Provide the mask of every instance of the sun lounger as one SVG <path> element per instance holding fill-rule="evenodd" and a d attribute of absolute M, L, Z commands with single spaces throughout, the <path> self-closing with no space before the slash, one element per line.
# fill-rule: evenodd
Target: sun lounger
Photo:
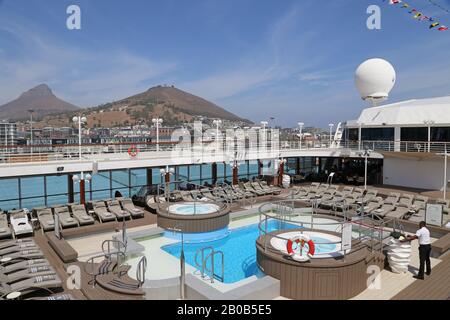
<path fill-rule="evenodd" d="M 77 300 L 70 294 L 55 294 L 57 295 L 52 295 L 47 297 L 33 298 L 27 300 L 39 300 L 56 301 L 60 301 Z"/>
<path fill-rule="evenodd" d="M 388 197 L 384 200 L 382 206 L 378 209 L 373 210 L 371 213 L 375 214 L 380 217 L 384 217 L 385 216 L 390 212 L 394 210 L 395 210 L 397 204 L 400 197 L 400 193 L 393 193 L 391 192 Z"/>
<path fill-rule="evenodd" d="M 83 204 L 71 204 L 70 207 L 73 216 L 78 222 L 80 226 L 90 225 L 95 223 L 95 222 L 94 218 L 87 213 L 86 208 Z"/>
<path fill-rule="evenodd" d="M 0 256 L 0 259 L 30 259 L 43 258 L 44 256 L 41 250 L 37 249 L 26 249 L 28 250 L 24 250 L 2 256 Z"/>
<path fill-rule="evenodd" d="M 358 211 L 360 213 L 370 213 L 375 210 L 381 207 L 383 203 L 383 198 L 381 197 L 375 197 L 370 200 L 364 205 L 363 209 L 359 208 Z"/>
<path fill-rule="evenodd" d="M 403 203 L 398 203 L 395 210 L 392 211 L 386 214 L 386 217 L 391 218 L 399 219 L 403 219 L 406 215 L 410 214 L 413 212 L 412 205 L 408 206 L 407 204 Z"/>
<path fill-rule="evenodd" d="M 190 192 L 188 191 L 181 191 L 181 196 L 183 200 L 184 201 L 188 202 L 192 202 L 194 200 Z"/>
<path fill-rule="evenodd" d="M 172 191 L 169 195 L 169 197 L 170 201 L 175 202 L 183 201 L 181 194 L 179 190 L 176 190 Z"/>
<path fill-rule="evenodd" d="M 255 195 L 255 194 L 240 187 L 242 186 L 238 185 L 231 185 L 231 187 L 234 191 L 243 195 L 243 197 L 250 198 L 254 197 Z"/>
<path fill-rule="evenodd" d="M 0 256 L 2 256 L 16 252 L 17 252 L 30 249 L 39 249 L 39 247 L 34 243 L 30 242 L 30 243 L 17 244 L 17 245 L 6 248 L 0 250 Z"/>
<path fill-rule="evenodd" d="M 12 240 L 0 241 L 0 249 L 4 249 L 9 247 L 14 246 L 21 244 L 25 244 L 30 243 L 35 244 L 34 240 L 30 238 L 26 238 L 22 239 L 16 239 Z"/>
<path fill-rule="evenodd" d="M 133 218 L 137 218 L 144 217 L 145 212 L 141 209 L 135 207 L 133 201 L 129 198 L 121 198 L 123 199 L 118 199 L 124 210 L 130 214 Z"/>
<path fill-rule="evenodd" d="M 425 209 L 428 202 L 429 198 L 425 196 L 417 195 L 414 200 L 412 207 L 412 209 L 416 211 L 417 212 L 420 210 Z"/>
<path fill-rule="evenodd" d="M 331 186 L 321 194 L 317 196 L 320 196 L 321 201 L 328 201 L 334 198 L 335 195 L 337 191 L 338 187 L 333 185 Z"/>
<path fill-rule="evenodd" d="M 34 266 L 29 266 L 28 268 L 8 273 L 4 273 L 0 272 L 0 283 L 12 284 L 11 283 L 39 276 L 52 275 L 56 275 L 55 271 L 52 267 L 48 265 Z"/>
<path fill-rule="evenodd" d="M 96 201 L 92 203 L 92 206 L 94 213 L 98 218 L 101 223 L 113 221 L 117 221 L 116 216 L 116 215 L 108 211 L 108 210 L 104 201 Z"/>
<path fill-rule="evenodd" d="M 7 263 L 3 263 L 3 264 L 0 268 L 0 273 L 2 273 L 6 274 L 26 269 L 32 266 L 36 266 L 36 267 L 45 265 L 49 265 L 49 262 L 45 259 L 42 258 L 38 259 L 31 259 L 27 260 L 17 259 L 12 260 Z"/>
<path fill-rule="evenodd" d="M 0 239 L 11 238 L 12 236 L 12 232 L 9 226 L 8 221 L 7 215 L 2 211 L 0 211 Z"/>
<path fill-rule="evenodd" d="M 59 223 L 62 229 L 67 228 L 78 227 L 79 225 L 77 220 L 71 216 L 69 209 L 67 206 L 54 206 L 53 209 L 54 214 L 58 216 L 59 218 Z"/>
<path fill-rule="evenodd" d="M 107 203 L 108 210 L 115 215 L 116 215 L 117 219 L 120 221 L 124 219 L 131 218 L 131 214 L 124 210 L 123 210 L 118 200 L 108 200 Z"/>
<path fill-rule="evenodd" d="M 26 235 L 33 234 L 34 232 L 32 225 L 30 224 L 28 214 L 23 210 L 13 210 L 9 212 L 10 216 L 10 221 L 14 236 L 15 237 L 19 236 L 20 235 Z"/>
<path fill-rule="evenodd" d="M 253 193 L 259 196 L 262 196 L 266 194 L 266 192 L 262 190 L 257 190 L 252 186 L 251 182 L 247 182 L 240 184 L 245 190 Z"/>
<path fill-rule="evenodd" d="M 369 189 L 363 197 L 362 200 L 357 201 L 357 203 L 361 204 L 365 204 L 369 202 L 371 200 L 377 197 L 378 191 L 379 190 Z"/>
<path fill-rule="evenodd" d="M 265 195 L 273 194 L 272 193 L 272 191 L 263 189 L 259 183 L 255 181 L 254 181 L 250 183 L 253 188 L 257 191 L 259 191 L 263 193 Z"/>
<path fill-rule="evenodd" d="M 52 289 L 61 288 L 62 283 L 57 275 L 49 275 L 45 276 L 39 276 L 24 280 L 13 283 L 9 285 L 7 284 L 2 284 L 0 287 L 0 295 L 6 295 L 12 292 L 20 292 L 23 294 L 42 289 Z"/>
<path fill-rule="evenodd" d="M 53 214 L 51 209 L 49 208 L 37 208 L 33 209 L 34 216 L 38 218 L 42 231 L 43 232 L 51 231 L 54 230 L 55 224 Z"/>
<path fill-rule="evenodd" d="M 282 189 L 276 186 L 269 186 L 266 181 L 260 181 L 259 183 L 262 189 L 265 190 L 269 191 L 273 194 L 275 195 L 279 195 L 282 191 Z"/>

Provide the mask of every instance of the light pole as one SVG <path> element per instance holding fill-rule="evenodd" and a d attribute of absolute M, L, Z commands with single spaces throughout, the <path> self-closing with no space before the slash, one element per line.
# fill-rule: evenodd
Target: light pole
<path fill-rule="evenodd" d="M 299 130 L 300 147 L 299 149 L 301 150 L 302 148 L 302 132 L 304 124 L 303 122 L 298 122 Z"/>
<path fill-rule="evenodd" d="M 30 148 L 31 155 L 32 157 L 33 153 L 33 115 L 34 111 L 33 109 L 29 109 L 28 111 L 30 114 L 30 142 L 31 150 Z"/>
<path fill-rule="evenodd" d="M 358 132 L 358 150 L 361 151 L 362 139 L 362 129 L 363 123 L 360 122 L 358 125 L 359 125 Z"/>
<path fill-rule="evenodd" d="M 425 119 L 424 124 L 427 125 L 428 129 L 428 152 L 430 152 L 431 133 L 431 125 L 432 125 L 436 122 L 432 120 L 426 120 Z"/>
<path fill-rule="evenodd" d="M 156 147 L 157 153 L 159 150 L 159 126 L 163 123 L 163 119 L 159 118 L 154 118 L 153 117 L 152 122 L 156 127 L 156 137 L 157 149 Z"/>
<path fill-rule="evenodd" d="M 329 140 L 330 146 L 331 148 L 332 140 L 332 133 L 334 125 L 335 124 L 331 123 L 329 125 L 330 132 L 329 135 Z"/>
<path fill-rule="evenodd" d="M 222 122 L 222 120 L 218 119 L 214 120 L 213 119 L 213 124 L 217 125 L 216 126 L 216 155 L 219 151 L 219 127 Z"/>
<path fill-rule="evenodd" d="M 169 202 L 169 195 L 168 191 L 170 180 L 170 176 L 174 174 L 175 172 L 174 168 L 170 168 L 169 170 L 169 166 L 166 166 L 165 170 L 164 168 L 162 168 L 160 169 L 160 173 L 165 182 L 165 188 L 164 190 L 166 201 Z"/>
<path fill-rule="evenodd" d="M 74 116 L 72 120 L 73 120 L 74 124 L 75 122 L 78 126 L 79 150 L 79 159 L 81 162 L 82 156 L 82 124 L 84 124 L 87 122 L 87 118 L 84 116 Z"/>
<path fill-rule="evenodd" d="M 368 160 L 368 156 L 369 158 L 372 150 L 368 149 L 365 149 L 363 154 L 362 152 L 360 155 L 360 156 L 364 156 L 365 160 L 364 178 L 364 189 L 367 190 L 367 182 Z"/>
<path fill-rule="evenodd" d="M 85 204 L 85 182 L 89 182 L 92 178 L 93 177 L 89 174 L 84 175 L 84 171 L 81 171 L 81 176 L 75 175 L 72 178 L 74 183 L 80 183 L 80 202 L 81 204 Z M 83 160 L 82 159 L 82 124 L 86 123 L 87 121 L 86 117 L 84 116 L 74 116 L 72 119 L 74 123 L 78 124 L 78 135 L 79 156 L 79 161 Z"/>

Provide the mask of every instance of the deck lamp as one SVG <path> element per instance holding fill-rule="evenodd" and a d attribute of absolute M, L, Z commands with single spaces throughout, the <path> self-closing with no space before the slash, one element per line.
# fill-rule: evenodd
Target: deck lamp
<path fill-rule="evenodd" d="M 154 118 L 153 117 L 152 122 L 156 127 L 156 135 L 157 151 L 159 151 L 159 128 L 162 123 L 163 123 L 163 119 L 159 118 Z"/>
<path fill-rule="evenodd" d="M 163 168 L 160 169 L 160 173 L 162 178 L 166 176 L 167 174 L 172 175 L 175 173 L 175 169 L 173 168 L 169 168 L 167 165 L 165 169 Z M 165 187 L 164 191 L 166 200 L 169 201 L 168 196 L 168 188 L 169 182 L 165 181 Z"/>

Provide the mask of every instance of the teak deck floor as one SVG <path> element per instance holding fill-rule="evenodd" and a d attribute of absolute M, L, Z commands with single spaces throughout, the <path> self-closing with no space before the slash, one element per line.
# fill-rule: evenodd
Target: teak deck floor
<path fill-rule="evenodd" d="M 392 300 L 446 300 L 450 298 L 450 254 L 447 254 L 439 264 L 432 270 L 432 274 L 429 276 L 425 276 L 425 280 L 417 280 L 405 289 L 392 298 Z"/>

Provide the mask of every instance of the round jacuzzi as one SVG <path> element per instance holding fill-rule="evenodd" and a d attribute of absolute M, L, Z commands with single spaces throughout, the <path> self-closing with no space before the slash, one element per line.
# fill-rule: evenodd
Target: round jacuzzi
<path fill-rule="evenodd" d="M 170 205 L 168 208 L 169 213 L 180 215 L 200 215 L 211 214 L 219 211 L 221 209 L 216 204 L 210 203 L 202 203 L 186 202 L 188 203 Z"/>
<path fill-rule="evenodd" d="M 185 233 L 193 233 L 210 232 L 222 229 L 227 227 L 229 223 L 229 207 L 225 204 L 218 204 L 207 202 L 199 203 L 187 202 L 173 204 L 161 205 L 157 211 L 157 223 L 159 227 L 170 230 L 175 229 L 181 230 Z"/>
<path fill-rule="evenodd" d="M 302 232 L 298 231 L 289 232 L 278 234 L 276 238 L 274 237 L 270 240 L 270 244 L 274 249 L 278 250 L 284 254 L 288 254 L 287 249 L 287 244 L 288 240 L 299 236 L 302 234 L 307 236 L 313 241 L 315 248 L 315 253 L 313 258 L 326 258 L 335 257 L 343 255 L 341 248 L 341 238 L 335 235 L 331 234 L 324 233 L 312 231 L 306 231 Z M 307 256 L 307 251 L 305 250 L 302 255 Z"/>

